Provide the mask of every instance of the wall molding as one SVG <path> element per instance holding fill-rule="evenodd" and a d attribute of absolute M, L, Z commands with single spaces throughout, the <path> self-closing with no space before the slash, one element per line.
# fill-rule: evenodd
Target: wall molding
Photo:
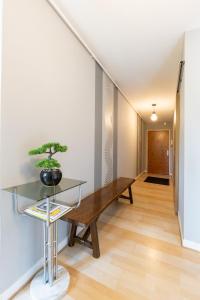
<path fill-rule="evenodd" d="M 30 281 L 33 276 L 42 268 L 43 264 L 43 258 L 41 258 L 23 275 L 6 290 L 0 295 L 0 299 L 3 300 L 7 300 L 9 299 L 13 296 Z M 67 237 L 61 241 L 58 246 L 58 251 L 60 252 L 68 243 L 68 237 Z"/>
<path fill-rule="evenodd" d="M 178 213 L 178 220 L 180 233 L 181 237 L 181 241 L 182 247 L 194 250 L 200 252 L 200 243 L 197 243 L 190 240 L 184 239 L 183 230 L 181 225 L 181 221 L 179 211 Z"/>

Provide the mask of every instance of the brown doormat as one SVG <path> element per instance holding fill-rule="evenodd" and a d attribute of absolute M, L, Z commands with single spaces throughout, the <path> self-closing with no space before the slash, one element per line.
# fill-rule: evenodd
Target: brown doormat
<path fill-rule="evenodd" d="M 164 185 L 169 185 L 169 179 L 163 178 L 153 177 L 149 176 L 143 181 L 145 182 Z"/>

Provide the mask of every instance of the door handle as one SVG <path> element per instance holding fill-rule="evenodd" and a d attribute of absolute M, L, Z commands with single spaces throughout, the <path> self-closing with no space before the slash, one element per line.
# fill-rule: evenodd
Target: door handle
<path fill-rule="evenodd" d="M 169 155 L 169 150 L 167 150 L 167 158 Z"/>

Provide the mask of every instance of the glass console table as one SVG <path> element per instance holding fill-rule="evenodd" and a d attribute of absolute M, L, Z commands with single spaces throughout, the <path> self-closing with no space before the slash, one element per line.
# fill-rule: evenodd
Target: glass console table
<path fill-rule="evenodd" d="M 39 181 L 28 183 L 5 189 L 5 191 L 12 193 L 15 201 L 15 206 L 17 213 L 33 217 L 43 222 L 43 235 L 44 239 L 43 254 L 44 255 L 43 262 L 43 270 L 36 274 L 31 283 L 30 292 L 32 299 L 42 300 L 43 299 L 58 299 L 65 294 L 69 285 L 69 281 L 70 279 L 68 271 L 61 266 L 58 266 L 57 261 L 58 250 L 57 243 L 57 221 L 70 210 L 78 207 L 81 202 L 81 186 L 87 182 L 66 178 L 63 177 L 59 185 L 49 187 L 44 185 Z M 56 195 L 58 194 L 75 188 L 78 189 L 77 201 L 74 203 L 69 203 L 66 201 L 56 199 Z M 43 219 L 36 214 L 34 215 L 30 214 L 30 208 L 40 205 L 40 202 L 44 209 Z M 52 210 L 52 206 L 59 207 L 63 209 L 59 214 L 52 219 L 51 216 Z M 26 205 L 24 205 L 22 199 L 26 199 Z"/>

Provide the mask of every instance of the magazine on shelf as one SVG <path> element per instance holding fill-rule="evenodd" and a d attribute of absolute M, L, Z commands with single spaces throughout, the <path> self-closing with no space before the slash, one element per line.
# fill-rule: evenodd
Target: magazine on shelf
<path fill-rule="evenodd" d="M 28 214 L 36 217 L 41 219 L 45 221 L 47 220 L 47 204 L 45 200 L 44 202 L 40 203 L 37 205 L 32 206 L 26 209 L 25 210 L 24 212 Z M 64 214 L 72 210 L 72 208 L 66 205 L 66 206 L 59 204 L 51 202 L 50 203 L 50 222 L 53 222 Z"/>

